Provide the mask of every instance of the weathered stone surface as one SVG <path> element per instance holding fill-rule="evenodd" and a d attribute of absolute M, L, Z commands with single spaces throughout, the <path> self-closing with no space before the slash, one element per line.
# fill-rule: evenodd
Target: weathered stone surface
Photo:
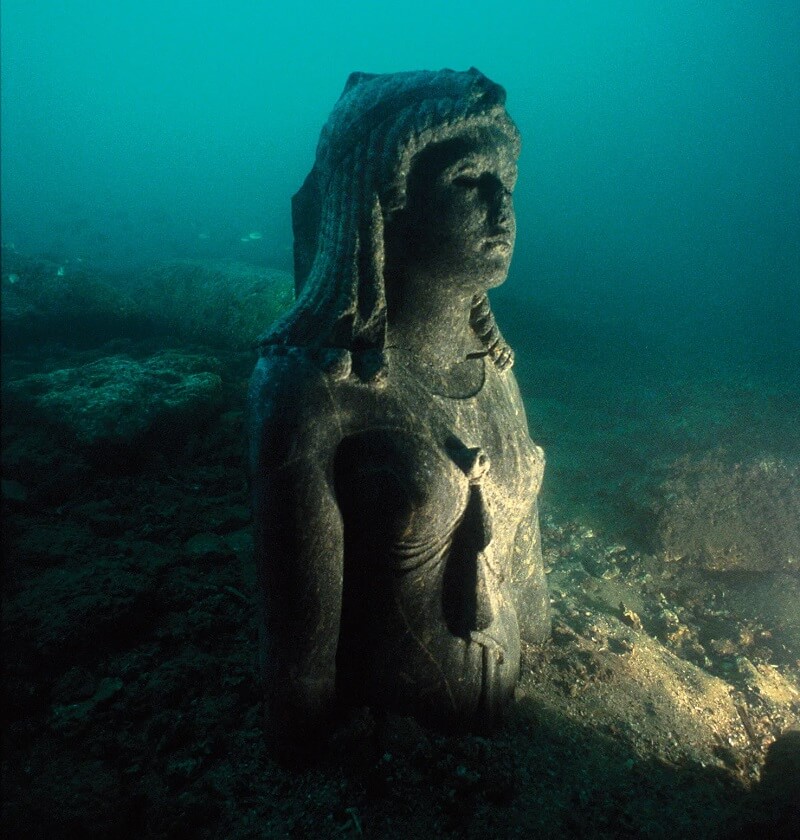
<path fill-rule="evenodd" d="M 196 534 L 186 541 L 184 548 L 186 555 L 192 559 L 209 562 L 216 562 L 234 557 L 234 552 L 229 546 L 224 538 L 214 533 L 204 532 Z"/>
<path fill-rule="evenodd" d="M 69 346 L 92 347 L 115 338 L 136 338 L 161 334 L 188 342 L 235 349 L 252 348 L 260 332 L 293 303 L 293 278 L 287 272 L 230 261 L 173 261 L 159 264 L 134 276 L 104 276 L 77 264 L 60 265 L 47 260 L 25 257 L 4 247 L 2 254 L 2 298 L 0 304 L 0 322 L 4 349 L 56 341 Z"/>
<path fill-rule="evenodd" d="M 120 289 L 113 280 L 90 271 L 78 264 L 61 265 L 47 260 L 26 257 L 6 248 L 2 248 L 2 295 L 0 299 L 0 337 L 4 349 L 54 341 L 76 346 L 91 346 L 113 338 L 150 333 L 151 329 L 142 302 Z"/>
<path fill-rule="evenodd" d="M 297 305 L 261 339 L 262 356 L 252 377 L 249 402 L 256 561 L 261 589 L 264 680 L 275 740 L 289 751 L 315 747 L 337 708 L 369 706 L 414 717 L 447 729 L 492 728 L 513 696 L 519 670 L 521 639 L 537 644 L 550 633 L 549 603 L 543 567 L 536 502 L 544 467 L 543 451 L 530 440 L 523 406 L 511 368 L 514 356 L 498 331 L 486 292 L 506 278 L 516 232 L 512 200 L 520 136 L 504 108 L 505 90 L 474 70 L 377 75 L 353 74 L 322 132 L 313 169 L 293 201 Z"/>
<path fill-rule="evenodd" d="M 25 502 L 28 496 L 26 488 L 18 482 L 13 480 L 2 479 L 2 500 L 14 503 L 21 504 Z"/>
<path fill-rule="evenodd" d="M 730 464 L 712 455 L 698 462 L 685 459 L 677 463 L 662 490 L 658 514 L 658 533 L 661 549 L 668 559 L 695 562 L 712 571 L 736 571 L 757 572 L 780 571 L 800 573 L 800 467 L 775 459 Z"/>
<path fill-rule="evenodd" d="M 265 327 L 291 306 L 294 298 L 294 281 L 288 272 L 231 261 L 176 260 L 156 266 L 142 274 L 132 285 L 135 293 L 146 298 L 148 308 L 156 319 L 187 341 L 236 349 L 252 348 Z"/>
<path fill-rule="evenodd" d="M 216 370 L 218 363 L 211 358 L 165 351 L 140 362 L 126 356 L 111 356 L 82 366 L 62 369 L 45 374 L 37 374 L 6 384 L 6 394 L 12 410 L 32 411 L 35 416 L 64 431 L 77 442 L 87 448 L 130 447 L 149 434 L 161 434 L 170 438 L 190 435 L 198 422 L 221 409 L 222 381 Z"/>

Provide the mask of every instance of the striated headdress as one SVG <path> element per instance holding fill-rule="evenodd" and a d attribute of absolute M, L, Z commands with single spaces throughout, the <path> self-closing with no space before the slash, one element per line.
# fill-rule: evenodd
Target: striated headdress
<path fill-rule="evenodd" d="M 414 158 L 426 147 L 487 126 L 500 131 L 519 155 L 519 133 L 505 110 L 505 90 L 474 68 L 464 72 L 448 70 L 380 74 L 352 73 L 320 136 L 314 166 L 292 202 L 296 303 L 259 341 L 265 353 L 274 345 L 304 346 L 347 350 L 354 354 L 383 351 L 386 329 L 386 305 L 384 283 L 384 222 L 405 205 L 407 182 Z M 512 356 L 500 337 L 485 294 L 474 302 L 471 323 L 499 367 L 508 367 Z"/>

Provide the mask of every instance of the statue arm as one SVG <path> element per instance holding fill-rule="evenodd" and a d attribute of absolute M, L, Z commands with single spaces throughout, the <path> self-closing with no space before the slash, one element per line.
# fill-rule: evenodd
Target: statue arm
<path fill-rule="evenodd" d="M 538 454 L 535 468 L 539 471 L 534 495 L 528 513 L 519 524 L 515 536 L 511 580 L 522 640 L 536 644 L 541 643 L 549 636 L 551 627 L 550 602 L 544 568 L 538 506 L 538 496 L 544 464 L 543 451 L 537 447 Z M 515 377 L 511 374 L 505 377 L 509 396 L 526 434 L 528 427 L 524 404 Z"/>
<path fill-rule="evenodd" d="M 537 644 L 545 640 L 550 634 L 550 603 L 544 571 L 544 562 L 542 556 L 542 540 L 539 530 L 539 512 L 537 503 L 534 501 L 530 515 L 523 520 L 518 527 L 514 542 L 514 551 L 511 572 L 511 586 L 519 627 L 520 636 L 527 642 Z"/>
<path fill-rule="evenodd" d="M 332 483 L 332 442 L 325 439 L 326 417 L 319 411 L 310 427 L 323 431 L 311 432 L 297 412 L 314 402 L 314 388 L 305 389 L 295 370 L 282 371 L 262 360 L 251 382 L 250 403 L 251 420 L 250 459 L 254 522 L 254 550 L 259 584 L 260 656 L 269 723 L 278 747 L 290 752 L 302 751 L 326 725 L 335 701 L 335 663 L 342 595 L 343 525 Z"/>
<path fill-rule="evenodd" d="M 512 585 L 516 610 L 522 639 L 529 643 L 538 644 L 546 639 L 550 632 L 550 605 L 544 569 L 539 521 L 538 504 L 534 501 L 530 515 L 518 526 L 514 548 L 512 576 Z"/>

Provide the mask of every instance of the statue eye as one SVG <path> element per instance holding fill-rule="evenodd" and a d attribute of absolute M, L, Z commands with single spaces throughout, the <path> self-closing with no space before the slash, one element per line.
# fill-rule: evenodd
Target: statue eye
<path fill-rule="evenodd" d="M 458 186 L 469 188 L 474 188 L 480 186 L 481 178 L 477 176 L 467 175 L 459 175 L 452 179 L 451 183 Z"/>

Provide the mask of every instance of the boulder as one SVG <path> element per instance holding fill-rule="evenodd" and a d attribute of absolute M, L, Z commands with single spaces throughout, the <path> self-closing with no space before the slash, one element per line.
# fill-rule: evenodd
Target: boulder
<path fill-rule="evenodd" d="M 3 350 L 55 341 L 73 347 L 94 347 L 116 338 L 132 339 L 163 336 L 185 342 L 237 350 L 251 349 L 260 334 L 294 301 L 294 280 L 288 272 L 227 260 L 177 260 L 158 264 L 131 276 L 99 274 L 78 263 L 60 264 L 43 259 L 27 258 L 5 247 L 2 252 L 2 295 L 0 310 Z"/>
<path fill-rule="evenodd" d="M 682 459 L 673 466 L 670 476 L 661 488 L 657 512 L 659 548 L 668 560 L 687 560 L 714 572 L 800 572 L 800 466 L 773 457 L 731 464 L 721 457 L 711 455 L 701 460 Z"/>
<path fill-rule="evenodd" d="M 234 349 L 251 349 L 263 331 L 294 302 L 294 281 L 290 273 L 229 260 L 177 260 L 158 265 L 145 272 L 134 281 L 132 290 L 137 297 L 146 298 L 152 315 L 164 328 L 186 341 Z"/>
<path fill-rule="evenodd" d="M 222 409 L 222 381 L 215 358 L 164 351 L 142 361 L 122 355 L 106 357 L 92 363 L 29 376 L 7 384 L 5 390 L 8 407 L 17 423 L 28 414 L 60 430 L 82 447 L 92 450 L 123 449 L 135 446 L 145 438 L 171 440 L 188 437 L 206 419 Z"/>
<path fill-rule="evenodd" d="M 122 290 L 113 278 L 100 276 L 79 264 L 60 264 L 48 260 L 25 257 L 7 248 L 2 248 L 0 312 L 0 333 L 3 351 L 26 346 L 54 342 L 80 347 L 91 347 L 117 337 L 127 338 L 145 334 L 151 330 L 145 308 L 131 295 Z"/>

